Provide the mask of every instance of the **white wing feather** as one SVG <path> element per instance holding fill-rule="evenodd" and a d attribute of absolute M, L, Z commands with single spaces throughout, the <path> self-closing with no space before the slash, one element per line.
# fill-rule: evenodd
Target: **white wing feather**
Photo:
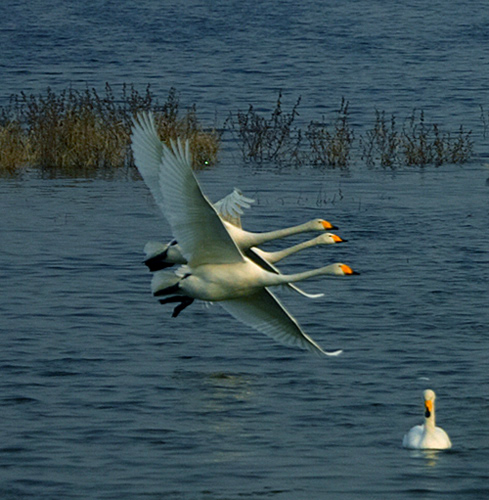
<path fill-rule="evenodd" d="M 242 298 L 218 302 L 224 309 L 237 319 L 261 332 L 282 343 L 291 346 L 297 346 L 315 353 L 333 356 L 339 355 L 342 351 L 326 352 L 302 330 L 298 323 L 290 314 L 273 294 L 266 287 L 256 294 Z"/>
<path fill-rule="evenodd" d="M 141 113 L 138 117 L 139 121 L 133 120 L 132 137 L 132 149 L 136 166 L 159 208 L 164 211 L 163 197 L 161 191 L 159 183 L 159 172 L 163 150 L 163 144 L 160 139 L 156 129 L 154 118 L 152 114 Z"/>
<path fill-rule="evenodd" d="M 163 196 L 164 214 L 170 224 L 173 235 L 178 242 L 189 265 L 193 267 L 205 264 L 220 264 L 241 262 L 245 259 L 226 229 L 216 210 L 203 193 L 191 168 L 191 157 L 188 140 L 184 144 L 179 140 L 172 143 L 171 149 L 164 145 L 159 176 L 160 188 Z"/>
<path fill-rule="evenodd" d="M 236 188 L 234 188 L 233 192 L 223 198 L 214 204 L 214 206 L 223 219 L 240 228 L 241 228 L 241 215 L 243 215 L 243 208 L 250 208 L 251 204 L 255 202 L 255 200 L 244 196 L 242 192 Z"/>

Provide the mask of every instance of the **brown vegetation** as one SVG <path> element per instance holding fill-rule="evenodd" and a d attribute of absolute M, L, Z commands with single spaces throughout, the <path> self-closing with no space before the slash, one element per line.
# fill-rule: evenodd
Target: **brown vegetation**
<path fill-rule="evenodd" d="M 100 96 L 94 88 L 81 91 L 70 89 L 56 93 L 50 89 L 40 95 L 27 95 L 23 93 L 12 97 L 8 106 L 0 110 L 0 168 L 12 170 L 26 164 L 47 169 L 82 169 L 117 168 L 130 163 L 130 130 L 132 117 L 140 110 L 152 110 L 155 115 L 158 129 L 164 141 L 178 137 L 189 138 L 196 166 L 215 162 L 219 146 L 220 136 L 215 130 L 205 131 L 197 120 L 195 107 L 190 108 L 182 115 L 179 108 L 179 100 L 175 89 L 171 89 L 165 103 L 160 105 L 148 87 L 142 95 L 132 86 L 123 85 L 121 96 L 115 96 L 110 85 L 106 84 L 104 96 Z"/>
<path fill-rule="evenodd" d="M 329 167 L 348 168 L 354 156 L 355 134 L 350 121 L 348 100 L 342 99 L 339 109 L 329 121 L 323 117 L 321 122 L 313 120 L 308 124 L 305 133 L 295 123 L 300 102 L 300 97 L 296 102 L 289 113 L 283 112 L 282 95 L 280 92 L 277 103 L 269 118 L 263 117 L 250 105 L 247 112 L 238 112 L 229 116 L 227 126 L 238 140 L 244 161 L 259 164 L 266 162 L 299 166 L 305 164 L 321 167 Z M 447 163 L 466 163 L 470 158 L 474 149 L 470 131 L 466 132 L 461 126 L 458 133 L 442 132 L 437 124 L 428 125 L 425 121 L 424 111 L 413 111 L 402 127 L 398 129 L 396 117 L 386 118 L 385 112 L 376 111 L 374 126 L 361 135 L 358 143 L 360 151 L 358 155 L 370 168 L 376 166 L 395 168 L 402 166 L 424 166 L 430 164 L 438 166 Z"/>
<path fill-rule="evenodd" d="M 198 120 L 195 105 L 181 112 L 177 91 L 171 88 L 164 104 L 160 105 L 148 86 L 142 94 L 131 85 L 123 85 L 120 96 L 115 96 L 110 84 L 106 84 L 104 94 L 100 96 L 95 89 L 75 90 L 71 88 L 57 93 L 50 89 L 40 95 L 27 95 L 23 92 L 11 98 L 9 105 L 0 109 L 0 169 L 12 171 L 26 165 L 50 169 L 61 169 L 76 173 L 82 170 L 112 169 L 132 164 L 130 145 L 130 131 L 133 116 L 142 110 L 153 110 L 160 135 L 165 142 L 180 136 L 189 139 L 196 169 L 216 162 L 222 133 L 214 129 L 204 129 Z M 460 127 L 457 133 L 444 131 L 436 124 L 427 124 L 424 111 L 415 111 L 398 126 L 398 119 L 393 115 L 387 117 L 385 112 L 375 111 L 375 123 L 360 136 L 355 154 L 355 135 L 350 118 L 349 103 L 344 98 L 333 117 L 323 117 L 321 121 L 312 120 L 304 130 L 296 124 L 301 100 L 300 96 L 289 112 L 284 110 L 282 92 L 279 92 L 275 106 L 269 116 L 263 116 L 250 104 L 248 111 L 231 112 L 222 129 L 231 132 L 241 150 L 243 161 L 259 165 L 263 163 L 298 166 L 306 164 L 318 167 L 348 168 L 353 160 L 360 158 L 371 168 L 376 166 L 391 168 L 414 165 L 421 166 L 468 162 L 474 149 L 471 134 Z M 486 114 L 481 106 L 481 116 L 486 130 Z"/>

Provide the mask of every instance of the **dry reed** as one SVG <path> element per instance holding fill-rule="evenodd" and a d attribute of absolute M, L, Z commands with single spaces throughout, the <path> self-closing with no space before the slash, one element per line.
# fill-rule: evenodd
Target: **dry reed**
<path fill-rule="evenodd" d="M 461 125 L 457 134 L 453 135 L 449 132 L 442 132 L 437 124 L 426 124 L 424 112 L 413 110 L 412 114 L 404 123 L 402 129 L 398 130 L 396 117 L 392 115 L 388 120 L 383 112 L 376 111 L 376 118 L 374 126 L 360 140 L 360 145 L 362 152 L 362 158 L 370 168 L 379 163 L 380 166 L 394 168 L 401 165 L 414 166 L 424 166 L 431 164 L 438 166 L 447 163 L 466 163 L 470 158 L 473 151 L 473 142 L 471 138 L 471 131 L 466 132 Z"/>
<path fill-rule="evenodd" d="M 121 167 L 132 162 L 130 151 L 130 130 L 132 117 L 140 110 L 152 110 L 155 114 L 159 132 L 165 141 L 178 136 L 189 139 L 196 167 L 216 162 L 220 136 L 216 130 L 205 131 L 197 119 L 195 105 L 182 115 L 176 90 L 172 88 L 165 103 L 160 105 L 148 86 L 145 93 L 140 93 L 132 86 L 124 85 L 120 96 L 116 97 L 110 85 L 106 84 L 104 95 L 100 96 L 94 88 L 81 91 L 70 89 L 56 93 L 49 88 L 44 94 L 27 96 L 24 92 L 12 97 L 8 106 L 0 110 L 0 168 L 12 170 L 26 164 L 47 169 L 80 170 Z"/>
<path fill-rule="evenodd" d="M 300 103 L 301 98 L 299 97 L 289 113 L 284 112 L 282 105 L 282 94 L 280 90 L 275 106 L 269 118 L 262 117 L 251 104 L 246 112 L 237 111 L 236 116 L 230 114 L 225 124 L 238 139 L 244 161 L 259 163 L 265 162 L 284 163 L 289 163 L 292 158 L 297 158 L 300 147 L 302 136 L 300 130 L 294 127 L 294 121 L 298 114 L 297 109 Z"/>
<path fill-rule="evenodd" d="M 324 126 L 324 118 L 322 123 L 311 121 L 305 134 L 310 146 L 308 157 L 309 162 L 316 166 L 324 166 L 346 168 L 349 164 L 351 151 L 354 138 L 354 132 L 349 122 L 348 109 L 349 103 L 343 98 L 332 127 Z"/>
<path fill-rule="evenodd" d="M 23 92 L 11 98 L 8 106 L 0 107 L 0 171 L 14 171 L 25 164 L 46 169 L 62 169 L 76 174 L 82 170 L 112 169 L 131 164 L 130 133 L 132 117 L 140 110 L 151 110 L 155 115 L 158 131 L 165 142 L 178 137 L 189 138 L 195 169 L 217 162 L 222 130 L 230 130 L 240 148 L 244 161 L 256 164 L 268 163 L 297 166 L 307 164 L 319 167 L 349 168 L 353 158 L 363 160 L 368 167 L 396 168 L 402 166 L 453 163 L 465 163 L 471 158 L 473 147 L 471 132 L 461 128 L 455 134 L 441 130 L 437 124 L 427 124 L 424 111 L 413 111 L 400 128 L 394 115 L 387 117 L 385 112 L 375 111 L 375 124 L 360 137 L 355 151 L 355 134 L 350 122 L 349 104 L 344 98 L 332 119 L 310 122 L 304 132 L 296 123 L 301 97 L 297 99 L 289 111 L 284 110 L 282 92 L 279 92 L 274 108 L 269 116 L 263 116 L 251 104 L 246 112 L 230 113 L 221 131 L 204 129 L 198 119 L 195 105 L 181 112 L 179 98 L 175 89 L 171 88 L 164 104 L 160 104 L 148 86 L 142 94 L 131 85 L 124 84 L 119 96 L 115 95 L 110 85 L 106 84 L 102 96 L 94 89 L 77 90 L 69 89 L 56 93 L 50 89 L 40 95 L 27 95 Z M 485 132 L 487 128 L 486 112 L 480 106 Z"/>

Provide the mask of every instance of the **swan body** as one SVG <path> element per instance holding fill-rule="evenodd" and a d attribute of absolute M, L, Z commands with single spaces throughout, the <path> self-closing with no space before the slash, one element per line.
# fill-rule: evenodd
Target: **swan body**
<path fill-rule="evenodd" d="M 337 263 L 309 271 L 287 275 L 268 272 L 245 257 L 244 261 L 231 264 L 208 264 L 200 266 L 192 271 L 187 267 L 187 271 L 179 280 L 177 275 L 173 278 L 167 278 L 161 279 L 159 273 L 155 273 L 152 285 L 152 291 L 155 296 L 165 295 L 169 293 L 178 293 L 193 298 L 209 301 L 219 301 L 237 298 L 253 294 L 265 287 L 276 286 L 304 280 L 319 275 L 332 275 L 343 276 L 357 274 L 348 265 Z M 178 287 L 174 287 L 176 283 Z"/>
<path fill-rule="evenodd" d="M 224 225 L 240 250 L 245 252 L 249 249 L 276 239 L 280 239 L 289 236 L 306 232 L 321 231 L 325 231 L 334 227 L 331 223 L 322 219 L 314 219 L 308 222 L 295 226 L 273 231 L 258 233 L 246 231 L 234 223 L 223 218 Z M 174 239 L 171 243 L 165 244 L 151 242 L 145 246 L 146 257 L 144 262 L 152 272 L 169 267 L 175 264 L 184 264 L 186 261 L 179 246 Z M 283 256 L 275 259 L 274 262 L 280 260 L 286 256 L 305 248 L 318 244 L 337 243 L 343 240 L 338 237 L 332 238 L 330 233 L 326 233 L 327 237 L 324 241 L 301 246 L 302 247 L 294 246 L 295 250 L 282 254 Z M 237 222 L 236 218 L 232 219 Z"/>
<path fill-rule="evenodd" d="M 424 424 L 415 426 L 403 437 L 403 447 L 411 449 L 432 449 L 439 450 L 448 449 L 452 447 L 451 441 L 447 433 L 441 427 L 436 427 L 435 414 L 435 401 L 436 397 L 435 392 L 429 389 L 424 391 L 424 404 L 425 410 L 424 415 L 425 417 Z"/>
<path fill-rule="evenodd" d="M 142 113 L 133 121 L 132 136 L 132 146 L 136 164 L 144 173 L 158 162 L 158 177 L 160 193 L 156 199 L 168 221 L 187 263 L 172 274 L 166 271 L 163 279 L 159 275 L 160 285 L 153 284 L 153 294 L 163 297 L 162 301 L 181 301 L 181 305 L 194 299 L 219 302 L 228 312 L 241 321 L 283 343 L 300 347 L 321 354 L 337 355 L 342 351 L 326 352 L 304 332 L 297 322 L 283 306 L 267 287 L 294 282 L 332 272 L 330 266 L 291 275 L 281 275 L 265 270 L 244 255 L 215 208 L 204 195 L 191 168 L 191 158 L 188 141 L 182 144 L 180 140 L 173 142 L 171 149 L 160 142 L 152 115 L 148 113 Z M 337 264 L 336 271 L 346 274 L 355 274 L 348 266 Z"/>
<path fill-rule="evenodd" d="M 213 205 L 234 239 L 239 248 L 243 251 L 255 246 L 277 239 L 306 232 L 332 230 L 337 228 L 326 220 L 316 219 L 300 225 L 269 232 L 257 233 L 241 230 L 241 217 L 244 208 L 249 208 L 254 200 L 243 195 L 236 187 L 231 193 Z M 136 131 L 137 143 L 133 143 L 133 150 L 136 166 L 159 208 L 165 213 L 165 205 L 162 192 L 160 188 L 160 168 L 162 156 L 165 146 L 159 138 L 153 121 L 152 130 L 148 121 L 145 135 Z M 179 264 L 185 264 L 186 260 L 179 245 L 174 240 L 166 244 L 150 242 L 145 246 L 145 263 L 152 272 Z"/>

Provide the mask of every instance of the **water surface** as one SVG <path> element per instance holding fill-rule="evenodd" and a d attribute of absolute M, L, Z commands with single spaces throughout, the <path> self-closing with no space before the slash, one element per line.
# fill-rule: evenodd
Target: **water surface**
<path fill-rule="evenodd" d="M 3 103 L 12 92 L 91 86 L 150 83 L 163 99 L 173 84 L 186 104 L 196 102 L 205 120 L 251 104 L 268 113 L 280 87 L 291 104 L 302 94 L 301 120 L 315 119 L 336 109 L 343 95 L 351 101 L 352 119 L 360 128 L 370 126 L 375 107 L 402 115 L 421 107 L 451 131 L 463 125 L 474 130 L 477 154 L 469 165 L 373 172 L 355 163 L 350 171 L 254 169 L 242 164 L 237 145 L 226 139 L 220 166 L 198 174 L 207 194 L 215 201 L 237 186 L 257 201 L 243 222 L 251 230 L 275 229 L 322 216 L 336 224 L 347 245 L 311 249 L 286 260 L 280 268 L 291 273 L 336 261 L 347 262 L 362 275 L 346 279 L 317 279 L 303 285 L 309 291 L 327 293 L 315 302 L 281 292 L 280 297 L 310 335 L 327 349 L 345 349 L 342 357 L 322 359 L 277 344 L 232 319 L 218 306 L 193 305 L 175 319 L 149 295 L 150 276 L 141 263 L 143 244 L 150 239 L 169 239 L 169 230 L 141 181 L 124 174 L 111 179 L 44 177 L 30 171 L 16 178 L 0 178 L 0 271 L 3 298 L 0 304 L 0 397 L 1 403 L 0 490 L 2 498 L 128 499 L 141 498 L 210 499 L 265 498 L 357 499 L 480 498 L 488 495 L 489 464 L 488 327 L 488 173 L 479 104 L 488 102 L 487 9 L 478 1 L 469 9 L 454 2 L 408 2 L 398 7 L 384 1 L 318 2 L 137 2 L 17 2 L 2 2 L 0 32 Z M 402 435 L 422 419 L 422 392 L 427 386 L 437 391 L 437 421 L 452 436 L 453 451 L 429 455 L 402 450 Z M 268 249 L 302 240 L 298 236 Z"/>

